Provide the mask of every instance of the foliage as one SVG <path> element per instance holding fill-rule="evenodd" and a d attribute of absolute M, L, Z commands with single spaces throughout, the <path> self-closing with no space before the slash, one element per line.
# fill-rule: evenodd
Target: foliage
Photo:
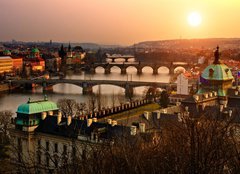
<path fill-rule="evenodd" d="M 166 108 L 168 105 L 170 101 L 169 99 L 169 95 L 168 95 L 167 91 L 164 90 L 164 92 L 163 90 L 160 96 L 160 105 L 164 108 Z"/>
<path fill-rule="evenodd" d="M 57 103 L 58 106 L 65 117 L 70 116 L 74 117 L 76 116 L 83 115 L 86 111 L 87 113 L 87 108 L 86 103 L 81 103 L 75 102 L 77 101 L 73 99 L 69 99 L 63 98 L 65 99 L 59 99 Z"/>

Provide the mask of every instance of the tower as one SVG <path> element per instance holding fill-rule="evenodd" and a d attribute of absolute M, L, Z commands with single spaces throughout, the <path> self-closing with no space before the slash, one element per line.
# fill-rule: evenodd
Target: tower
<path fill-rule="evenodd" d="M 232 87 L 232 82 L 234 78 L 233 78 L 231 70 L 224 64 L 219 61 L 220 57 L 219 49 L 218 45 L 214 53 L 214 62 L 210 65 L 205 68 L 200 77 L 200 88 L 198 91 L 199 94 L 203 94 L 201 93 L 216 91 L 218 95 L 218 96 L 225 97 L 227 94 L 228 89 Z"/>

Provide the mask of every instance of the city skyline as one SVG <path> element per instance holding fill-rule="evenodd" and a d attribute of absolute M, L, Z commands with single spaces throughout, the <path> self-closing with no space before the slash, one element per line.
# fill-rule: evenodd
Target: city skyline
<path fill-rule="evenodd" d="M 107 0 L 100 1 L 94 0 L 87 1 L 77 0 L 53 0 L 49 2 L 45 0 L 37 0 L 33 1 L 29 0 L 0 0 L 0 21 L 1 25 L 0 40 L 5 41 L 14 39 L 24 41 L 47 41 L 51 40 L 61 42 L 91 42 L 103 44 L 115 44 L 128 45 L 139 42 L 149 40 L 157 40 L 203 38 L 234 38 L 240 37 L 238 30 L 237 20 L 240 16 L 238 12 L 238 8 L 240 4 L 237 0 L 209 1 L 205 0 L 199 1 L 183 0 L 179 1 L 175 0 L 160 0 L 162 1 L 152 0 L 151 2 L 144 0 L 137 1 L 117 0 L 113 1 Z M 189 15 L 196 11 L 201 17 L 201 23 L 196 26 L 189 25 Z"/>

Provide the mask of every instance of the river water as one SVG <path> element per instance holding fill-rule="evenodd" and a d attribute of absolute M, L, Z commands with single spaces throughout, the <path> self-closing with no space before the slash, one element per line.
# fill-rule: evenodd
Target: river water
<path fill-rule="evenodd" d="M 168 69 L 163 67 L 158 69 L 159 75 L 153 75 L 151 67 L 145 67 L 143 70 L 143 74 L 137 76 L 137 70 L 133 67 L 127 68 L 127 75 L 121 75 L 121 70 L 117 67 L 113 67 L 110 74 L 106 75 L 104 73 L 104 68 L 98 67 L 95 74 L 91 75 L 83 72 L 76 74 L 70 71 L 67 74 L 66 78 L 71 79 L 81 79 L 112 80 L 135 81 L 163 82 L 169 82 L 170 77 L 168 74 Z M 41 86 L 30 91 L 16 91 L 9 93 L 0 93 L 0 110 L 10 110 L 15 113 L 19 105 L 28 101 L 28 98 L 31 98 L 31 100 L 39 100 L 44 98 Z M 79 102 L 87 102 L 89 99 L 89 97 L 85 95 L 82 95 L 82 88 L 71 84 L 57 84 L 53 86 L 53 91 L 47 93 L 48 99 L 52 101 L 56 102 L 60 99 L 66 98 L 73 99 Z M 124 90 L 120 87 L 109 85 L 100 85 L 100 87 L 96 86 L 93 88 L 93 92 L 97 92 L 100 88 L 102 96 L 105 98 L 105 105 L 111 107 L 112 103 L 112 100 L 116 100 L 113 102 L 116 104 L 120 102 L 120 100 L 124 100 Z M 135 97 L 142 97 L 143 93 L 148 88 L 144 87 L 138 87 L 134 89 Z"/>

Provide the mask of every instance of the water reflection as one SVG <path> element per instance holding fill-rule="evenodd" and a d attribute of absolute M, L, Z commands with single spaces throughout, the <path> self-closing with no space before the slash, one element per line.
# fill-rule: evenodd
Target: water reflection
<path fill-rule="evenodd" d="M 168 82 L 170 78 L 167 72 L 167 69 L 161 68 L 158 69 L 159 75 L 152 75 L 152 68 L 148 67 L 144 67 L 142 75 L 137 75 L 137 69 L 134 67 L 127 67 L 127 75 L 122 75 L 120 69 L 117 67 L 112 67 L 110 74 L 104 75 L 104 69 L 99 66 L 96 70 L 96 74 L 87 74 L 83 72 L 77 75 L 72 72 L 74 71 L 68 71 L 66 78 L 69 79 L 104 80 L 110 80 L 133 81 L 137 81 L 160 82 Z M 37 100 L 43 98 L 42 89 L 40 86 L 32 91 L 22 92 L 18 92 L 7 94 L 0 94 L 0 110 L 10 110 L 13 112 L 15 112 L 20 104 L 27 102 L 30 96 L 33 100 Z M 88 96 L 82 95 L 82 88 L 78 86 L 71 84 L 57 84 L 53 86 L 52 91 L 47 92 L 49 100 L 57 102 L 58 99 L 65 98 L 69 98 L 77 100 L 79 102 L 88 102 Z M 111 85 L 100 85 L 102 94 L 106 99 L 107 106 L 111 106 L 113 95 L 118 96 L 123 100 L 124 96 L 124 89 L 120 87 Z M 146 87 L 138 87 L 134 89 L 134 93 L 136 97 L 142 97 L 142 92 L 146 91 Z M 98 86 L 93 87 L 93 92 L 98 92 Z M 115 104 L 119 102 L 117 99 Z"/>

